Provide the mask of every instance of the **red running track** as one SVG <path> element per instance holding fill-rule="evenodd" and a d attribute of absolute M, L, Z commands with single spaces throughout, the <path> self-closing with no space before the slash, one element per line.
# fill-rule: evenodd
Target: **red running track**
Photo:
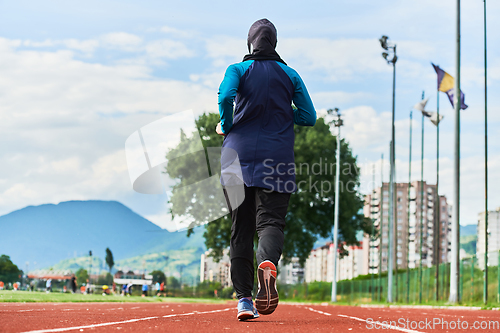
<path fill-rule="evenodd" d="M 249 321 L 239 322 L 236 318 L 236 301 L 220 304 L 178 303 L 0 303 L 0 332 L 82 332 L 86 331 L 99 332 L 199 332 L 207 333 L 214 332 L 283 332 L 372 332 L 381 330 L 383 332 L 462 332 L 468 331 L 487 332 L 500 332 L 500 327 L 495 325 L 500 325 L 500 311 L 411 308 L 365 307 L 293 304 L 281 303 L 273 314 Z M 482 330 L 480 324 L 491 326 Z M 375 320 L 382 323 L 376 325 Z"/>

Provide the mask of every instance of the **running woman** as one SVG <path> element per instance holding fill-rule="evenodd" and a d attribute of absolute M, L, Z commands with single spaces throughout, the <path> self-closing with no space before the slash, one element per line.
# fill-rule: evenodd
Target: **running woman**
<path fill-rule="evenodd" d="M 285 221 L 290 195 L 296 191 L 294 159 L 294 124 L 304 126 L 313 126 L 316 121 L 316 111 L 301 77 L 281 59 L 275 49 L 277 44 L 277 29 L 267 18 L 256 21 L 250 28 L 247 43 L 249 52 L 241 62 L 229 66 L 219 89 L 218 105 L 221 120 L 216 129 L 217 133 L 225 136 L 223 147 L 236 150 L 240 162 L 245 191 L 245 198 L 240 206 L 233 208 L 229 207 L 233 224 L 230 243 L 231 277 L 239 301 L 237 319 L 242 320 L 257 318 L 259 314 L 267 315 L 273 313 L 278 304 L 278 293 L 276 287 L 276 269 L 283 250 Z M 256 231 L 259 239 L 256 257 L 258 268 L 258 292 L 255 298 L 255 308 L 252 300 L 252 293 L 254 281 L 254 247 L 253 240 Z"/>

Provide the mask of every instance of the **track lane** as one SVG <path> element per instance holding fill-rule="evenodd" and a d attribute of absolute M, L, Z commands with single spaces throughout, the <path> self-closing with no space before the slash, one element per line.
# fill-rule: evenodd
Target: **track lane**
<path fill-rule="evenodd" d="M 369 319 L 375 321 L 398 322 L 401 318 L 416 321 L 430 320 L 437 318 L 450 321 L 459 319 L 471 323 L 477 320 L 500 320 L 500 311 L 485 311 L 434 309 L 378 308 L 343 306 L 292 304 L 282 303 L 272 315 L 261 317 L 255 320 L 240 322 L 236 320 L 236 301 L 219 304 L 181 303 L 35 303 L 28 304 L 14 303 L 0 303 L 0 332 L 10 333 L 29 332 L 34 333 L 94 331 L 93 332 L 125 331 L 132 332 L 199 332 L 208 333 L 229 330 L 241 330 L 262 333 L 262 330 L 273 330 L 289 332 L 332 332 L 372 332 L 381 329 L 386 332 L 456 332 L 457 330 L 411 328 L 404 330 L 387 325 L 378 329 L 369 328 Z M 478 332 L 498 332 L 498 330 L 478 330 Z"/>

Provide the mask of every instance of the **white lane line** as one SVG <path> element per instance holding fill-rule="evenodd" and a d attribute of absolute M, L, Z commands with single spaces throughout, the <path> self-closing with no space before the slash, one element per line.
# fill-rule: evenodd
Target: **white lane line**
<path fill-rule="evenodd" d="M 423 332 L 407 329 L 389 325 L 377 322 L 377 326 L 379 327 L 383 327 L 385 329 L 391 329 L 400 331 L 408 333 L 423 333 Z M 369 323 L 365 319 L 343 315 L 339 314 L 338 316 L 356 320 L 359 321 L 365 322 L 369 324 L 375 324 L 375 322 Z M 319 313 L 324 315 L 331 316 L 332 314 L 318 310 L 313 309 L 313 308 L 309 307 L 305 308 L 313 312 Z"/>
<path fill-rule="evenodd" d="M 23 333 L 42 333 L 57 332 L 61 332 L 91 328 L 114 325 L 130 323 L 161 318 L 158 316 L 152 317 L 140 318 L 122 321 L 116 322 L 112 322 L 96 324 L 81 326 L 62 328 L 51 329 L 37 330 L 22 332 Z M 199 314 L 211 313 L 222 312 L 234 309 L 235 308 L 225 308 L 227 309 L 216 310 L 201 312 L 196 312 L 176 314 L 169 315 L 163 316 L 165 318 L 190 315 Z"/>
<path fill-rule="evenodd" d="M 57 332 L 61 332 L 80 329 L 91 328 L 113 325 L 119 324 L 136 322 L 145 320 L 149 320 L 158 318 L 160 317 L 148 317 L 144 318 L 140 318 L 117 322 L 112 322 L 96 324 L 82 326 L 63 328 L 52 329 L 38 330 L 22 332 L 25 333 L 36 333 Z"/>
<path fill-rule="evenodd" d="M 367 320 L 360 318 L 344 315 L 339 314 L 338 316 L 352 319 L 368 323 L 368 324 L 374 325 L 376 323 L 378 327 L 382 327 L 385 329 L 391 329 L 400 331 L 408 333 L 424 333 L 422 332 L 413 330 L 385 324 L 378 322 L 370 322 L 369 324 Z"/>
<path fill-rule="evenodd" d="M 42 308 L 38 309 L 32 309 L 18 310 L 14 312 L 31 312 L 36 311 L 40 312 L 42 311 L 46 311 L 46 309 L 45 308 Z"/>
<path fill-rule="evenodd" d="M 202 314 L 214 313 L 223 312 L 233 309 L 234 308 L 225 308 L 227 309 L 216 310 L 201 312 L 194 312 L 190 313 L 178 314 L 166 315 L 162 317 L 166 318 L 180 316 L 185 315 Z"/>
<path fill-rule="evenodd" d="M 316 310 L 312 308 L 308 307 L 310 308 L 305 308 L 313 312 L 319 313 L 324 315 L 331 316 L 331 315 L 332 314 L 328 313 L 322 311 Z"/>

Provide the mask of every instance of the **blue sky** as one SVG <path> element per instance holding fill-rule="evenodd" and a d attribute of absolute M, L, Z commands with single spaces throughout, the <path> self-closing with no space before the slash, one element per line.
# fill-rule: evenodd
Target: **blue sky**
<path fill-rule="evenodd" d="M 392 85 L 391 67 L 383 60 L 378 39 L 384 34 L 397 44 L 399 60 L 397 64 L 396 128 L 397 180 L 407 182 L 409 110 L 420 99 L 423 89 L 429 98 L 429 110 L 436 110 L 436 76 L 430 64 L 434 62 L 454 76 L 454 29 L 455 1 L 353 1 L 290 1 L 256 2 L 220 1 L 89 1 L 83 2 L 53 1 L 20 1 L 0 3 L 0 59 L 0 125 L 5 138 L 0 144 L 0 215 L 29 205 L 74 200 L 100 199 L 121 201 L 139 213 L 154 220 L 164 213 L 163 198 L 133 193 L 128 175 L 124 149 L 125 138 L 140 127 L 171 113 L 192 109 L 196 112 L 217 111 L 217 89 L 227 65 L 241 60 L 246 51 L 246 37 L 250 24 L 266 16 L 278 29 L 278 51 L 286 62 L 300 73 L 320 114 L 329 108 L 340 107 L 345 119 L 343 131 L 362 167 L 362 191 L 369 191 L 373 163 L 377 164 L 376 181 L 380 181 L 380 154 L 385 154 L 385 180 L 388 179 L 388 155 Z M 476 224 L 477 215 L 483 208 L 483 121 L 483 0 L 462 1 L 462 86 L 469 109 L 462 113 L 462 224 Z M 500 4 L 490 1 L 488 5 L 490 177 L 490 208 L 500 207 L 500 194 L 494 186 L 500 182 L 499 88 L 500 84 L 499 30 Z M 445 95 L 441 94 L 440 112 L 445 116 L 441 129 L 441 193 L 452 197 L 453 111 Z M 428 120 L 425 125 L 425 179 L 435 183 L 435 128 Z M 420 178 L 420 116 L 414 113 L 413 180 Z"/>

